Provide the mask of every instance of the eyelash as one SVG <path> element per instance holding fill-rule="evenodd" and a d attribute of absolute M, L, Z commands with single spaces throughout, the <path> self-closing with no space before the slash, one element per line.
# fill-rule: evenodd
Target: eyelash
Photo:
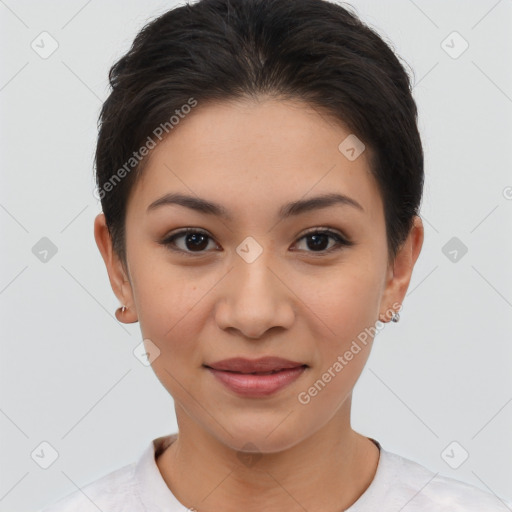
<path fill-rule="evenodd" d="M 344 247 L 349 247 L 355 244 L 351 241 L 342 236 L 337 232 L 327 228 L 315 228 L 303 234 L 298 240 L 299 241 L 309 236 L 321 234 L 327 235 L 336 241 L 336 245 L 328 249 L 320 251 L 304 251 L 315 255 L 322 256 L 331 254 L 333 252 L 341 249 Z M 176 248 L 175 241 L 178 238 L 188 234 L 199 234 L 205 236 L 212 240 L 214 239 L 206 232 L 197 228 L 186 228 L 167 237 L 159 243 L 170 250 L 192 257 L 202 256 L 207 251 L 200 251 L 196 252 L 190 251 L 186 251 Z"/>

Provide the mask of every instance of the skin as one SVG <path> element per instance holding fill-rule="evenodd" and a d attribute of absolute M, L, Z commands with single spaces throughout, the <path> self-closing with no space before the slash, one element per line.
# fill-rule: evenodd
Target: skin
<path fill-rule="evenodd" d="M 113 252 L 103 213 L 95 218 L 95 239 L 106 265 L 113 291 L 127 310 L 116 315 L 124 323 L 139 322 L 143 338 L 151 340 L 161 351 L 151 367 L 174 400 L 180 436 L 156 461 L 163 478 L 180 502 L 201 511 L 339 511 L 352 505 L 370 485 L 379 461 L 378 449 L 369 439 L 350 428 L 351 394 L 371 351 L 372 337 L 353 358 L 306 406 L 298 401 L 298 394 L 308 390 L 366 328 L 390 319 L 391 309 L 403 302 L 423 241 L 423 226 L 419 216 L 394 262 L 388 261 L 383 205 L 377 185 L 369 171 L 368 148 L 352 162 L 337 147 L 351 132 L 302 102 L 262 99 L 200 105 L 152 151 L 145 173 L 129 198 L 126 220 L 127 268 Z M 201 365 L 236 356 L 255 358 L 273 354 L 310 365 L 297 381 L 267 398 L 242 398 L 223 386 Z M 365 211 L 346 205 L 333 205 L 278 221 L 277 212 L 285 203 L 332 192 L 344 194 L 359 202 Z M 223 205 L 233 217 L 231 221 L 177 205 L 166 205 L 147 213 L 146 207 L 169 191 L 197 196 Z M 205 231 L 209 234 L 198 253 L 191 238 L 184 235 L 174 242 L 187 254 L 176 252 L 159 243 L 171 233 L 187 226 Z M 337 241 L 327 237 L 319 249 L 305 234 L 308 229 L 329 227 L 354 243 L 329 252 Z M 262 247 L 262 254 L 250 264 L 235 251 L 248 235 Z M 239 458 L 241 450 L 249 459 Z"/>

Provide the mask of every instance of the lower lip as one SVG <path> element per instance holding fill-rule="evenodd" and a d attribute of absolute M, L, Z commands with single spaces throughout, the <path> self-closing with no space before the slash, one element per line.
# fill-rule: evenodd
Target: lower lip
<path fill-rule="evenodd" d="M 248 397 L 265 397 L 273 394 L 287 386 L 299 378 L 306 368 L 303 366 L 282 370 L 273 374 L 265 375 L 260 375 L 237 373 L 207 368 L 218 380 L 231 390 L 240 395 Z"/>

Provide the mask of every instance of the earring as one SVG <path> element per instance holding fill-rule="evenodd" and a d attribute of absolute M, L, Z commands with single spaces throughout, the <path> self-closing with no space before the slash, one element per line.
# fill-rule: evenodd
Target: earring
<path fill-rule="evenodd" d="M 399 313 L 397 313 L 393 312 L 393 317 L 392 315 L 391 321 L 395 322 L 395 323 L 399 321 L 400 317 Z"/>

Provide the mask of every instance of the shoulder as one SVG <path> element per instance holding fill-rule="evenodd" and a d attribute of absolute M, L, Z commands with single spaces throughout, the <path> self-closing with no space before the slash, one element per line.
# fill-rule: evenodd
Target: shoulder
<path fill-rule="evenodd" d="M 394 453 L 383 450 L 383 461 L 385 477 L 389 481 L 388 496 L 393 503 L 407 508 L 408 512 L 423 512 L 435 510 L 437 512 L 491 512 L 505 512 L 512 509 L 512 503 L 496 495 L 464 482 L 434 472 L 419 463 Z"/>
<path fill-rule="evenodd" d="M 109 473 L 75 491 L 63 497 L 54 503 L 40 510 L 39 512 L 98 512 L 98 510 L 103 510 L 111 512 L 120 512 L 128 509 L 134 512 L 138 511 L 138 497 L 136 493 L 134 474 L 135 462 L 134 462 Z"/>
<path fill-rule="evenodd" d="M 98 512 L 99 510 L 107 512 L 146 512 L 146 510 L 158 510 L 172 504 L 179 510 L 179 503 L 173 495 L 162 477 L 154 459 L 160 454 L 177 438 L 177 434 L 172 434 L 154 439 L 148 443 L 138 459 L 103 476 L 85 485 L 39 511 L 40 512 Z"/>

